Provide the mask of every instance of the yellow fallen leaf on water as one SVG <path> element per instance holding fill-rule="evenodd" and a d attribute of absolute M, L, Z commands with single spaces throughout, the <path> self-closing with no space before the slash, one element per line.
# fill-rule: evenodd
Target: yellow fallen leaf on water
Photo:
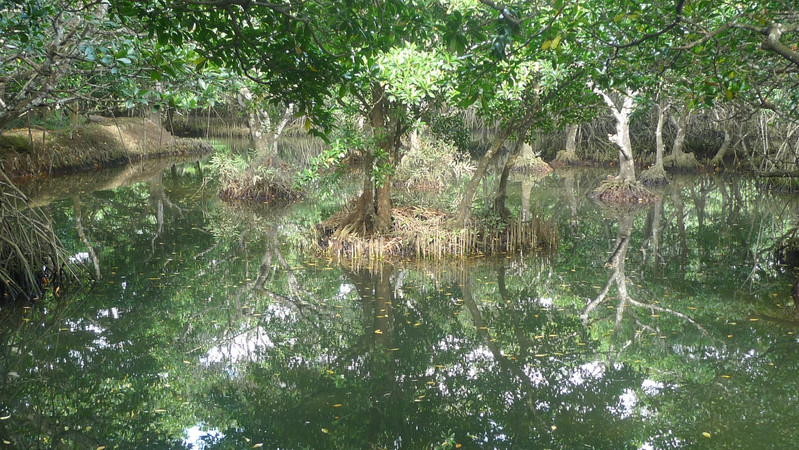
<path fill-rule="evenodd" d="M 382 330 L 378 329 L 373 332 L 376 334 L 383 334 Z"/>
<path fill-rule="evenodd" d="M 730 378 L 730 375 L 721 375 L 722 378 Z"/>
<path fill-rule="evenodd" d="M 6 420 L 10 418 L 11 416 L 12 415 L 7 415 L 9 416 L 0 417 L 0 420 Z"/>
<path fill-rule="evenodd" d="M 329 433 L 329 430 L 324 428 L 321 428 L 321 431 L 326 434 Z"/>
<path fill-rule="evenodd" d="M 337 408 L 342 406 L 342 404 L 336 404 L 332 405 L 334 408 Z"/>
<path fill-rule="evenodd" d="M 703 432 L 702 435 L 707 438 L 710 438 L 711 436 L 711 434 L 707 432 Z"/>
<path fill-rule="evenodd" d="M 254 445 L 253 448 L 259 448 L 263 446 L 263 443 L 258 443 Z"/>

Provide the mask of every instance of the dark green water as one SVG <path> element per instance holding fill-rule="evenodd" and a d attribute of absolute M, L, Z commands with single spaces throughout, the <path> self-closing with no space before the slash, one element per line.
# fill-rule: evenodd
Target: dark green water
<path fill-rule="evenodd" d="M 276 210 L 247 210 L 224 205 L 202 182 L 195 163 L 129 186 L 92 192 L 93 186 L 71 181 L 71 189 L 49 186 L 33 190 L 71 253 L 101 278 L 94 285 L 66 290 L 30 305 L 5 305 L 0 312 L 0 448 L 487 448 L 793 448 L 799 440 L 797 316 L 789 295 L 792 277 L 776 264 L 770 246 L 796 222 L 797 198 L 761 189 L 755 181 L 707 175 L 682 179 L 661 191 L 660 201 L 649 209 L 625 215 L 604 210 L 586 198 L 600 176 L 591 172 L 559 172 L 542 180 L 519 179 L 513 184 L 512 209 L 535 212 L 558 228 L 559 250 L 551 255 L 515 255 L 446 263 L 386 264 L 375 270 L 351 268 L 298 250 L 312 239 L 304 231 L 334 210 L 336 194 Z"/>

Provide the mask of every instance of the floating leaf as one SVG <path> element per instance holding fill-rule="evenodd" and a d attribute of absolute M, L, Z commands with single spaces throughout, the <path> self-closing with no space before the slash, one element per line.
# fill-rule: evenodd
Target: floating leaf
<path fill-rule="evenodd" d="M 711 436 L 711 434 L 707 432 L 703 432 L 702 435 L 707 438 L 710 438 Z"/>
<path fill-rule="evenodd" d="M 321 428 L 321 431 L 326 434 L 330 433 L 329 432 L 329 430 L 325 428 Z"/>

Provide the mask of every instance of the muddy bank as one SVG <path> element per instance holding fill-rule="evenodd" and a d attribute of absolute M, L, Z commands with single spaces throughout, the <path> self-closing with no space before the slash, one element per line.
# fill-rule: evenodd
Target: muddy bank
<path fill-rule="evenodd" d="M 72 173 L 127 164 L 155 157 L 172 156 L 181 156 L 211 152 L 212 146 L 202 140 L 177 138 L 150 120 L 138 118 L 112 118 L 92 117 L 90 123 L 65 130 L 54 131 L 37 128 L 8 130 L 0 134 L 0 168 L 10 177 Z"/>

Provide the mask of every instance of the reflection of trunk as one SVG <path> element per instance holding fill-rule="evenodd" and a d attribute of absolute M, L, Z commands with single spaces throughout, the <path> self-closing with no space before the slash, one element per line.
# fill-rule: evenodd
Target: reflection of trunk
<path fill-rule="evenodd" d="M 616 121 L 616 134 L 608 136 L 609 140 L 618 146 L 619 150 L 619 177 L 621 181 L 635 181 L 635 171 L 629 131 L 629 119 L 634 107 L 634 97 L 638 93 L 628 88 L 621 96 L 621 107 L 617 106 L 609 94 L 594 87 L 594 92 L 601 96 L 610 109 Z"/>
<path fill-rule="evenodd" d="M 77 232 L 81 240 L 88 250 L 88 253 L 93 265 L 95 278 L 97 280 L 101 279 L 99 260 L 91 243 L 85 233 L 82 222 L 82 205 L 80 195 L 75 195 L 73 198 L 73 207 L 75 218 L 75 223 Z"/>
<path fill-rule="evenodd" d="M 563 173 L 564 181 L 564 188 L 566 192 L 567 200 L 570 210 L 572 220 L 577 219 L 577 202 L 575 192 L 575 174 L 574 170 L 570 170 Z"/>
<path fill-rule="evenodd" d="M 394 320 L 392 307 L 394 289 L 391 283 L 392 270 L 391 266 L 384 266 L 378 273 L 365 269 L 352 270 L 344 269 L 345 273 L 355 286 L 360 297 L 363 310 L 364 330 L 362 355 L 356 356 L 367 362 L 366 370 L 373 375 L 373 390 L 372 395 L 374 399 L 383 399 L 390 395 L 401 399 L 396 381 L 397 364 L 391 353 L 394 340 Z M 379 431 L 385 427 L 384 420 L 385 414 L 375 402 L 371 407 L 367 425 L 368 429 L 366 439 L 375 449 L 379 440 Z M 387 353 L 380 355 L 378 351 Z M 378 379 L 378 374 L 383 375 Z"/>
<path fill-rule="evenodd" d="M 507 160 L 502 172 L 496 194 L 495 195 L 493 207 L 495 213 L 501 217 L 503 221 L 508 222 L 511 218 L 511 211 L 506 207 L 507 189 L 507 185 L 510 172 L 514 166 L 521 150 L 523 146 L 527 130 L 520 132 L 516 142 Z"/>
<path fill-rule="evenodd" d="M 501 262 L 497 269 L 497 275 L 498 291 L 504 303 L 512 313 L 508 316 L 518 341 L 521 355 L 529 355 L 533 346 L 528 336 L 519 322 L 520 312 L 516 310 L 511 296 L 507 289 L 506 282 L 506 267 Z"/>
<path fill-rule="evenodd" d="M 370 349 L 376 345 L 380 346 L 384 349 L 390 348 L 394 340 L 393 311 L 392 307 L 394 290 L 390 280 L 393 272 L 391 266 L 385 266 L 377 272 L 366 269 L 349 270 L 345 268 L 345 273 L 355 286 L 362 303 L 363 311 L 364 329 L 366 330 L 365 341 Z"/>
<path fill-rule="evenodd" d="M 598 296 L 587 304 L 581 315 L 582 321 L 587 321 L 589 314 L 593 310 L 603 302 L 613 284 L 616 284 L 619 298 L 619 303 L 616 308 L 616 330 L 618 330 L 626 306 L 630 298 L 627 289 L 625 270 L 625 264 L 626 254 L 628 250 L 630 236 L 632 229 L 634 216 L 631 214 L 624 214 L 619 219 L 615 249 L 606 263 L 612 270 L 609 278 L 603 289 Z"/>
<path fill-rule="evenodd" d="M 150 206 L 155 206 L 155 214 L 157 229 L 151 240 L 151 246 L 154 253 L 155 249 L 155 241 L 163 232 L 165 221 L 165 216 L 164 212 L 165 206 L 175 210 L 182 215 L 182 209 L 173 203 L 171 201 L 166 194 L 163 183 L 163 174 L 160 174 L 149 182 L 149 198 L 148 202 Z"/>
<path fill-rule="evenodd" d="M 684 213 L 683 204 L 681 196 L 681 189 L 678 187 L 672 190 L 672 201 L 674 206 L 677 222 L 678 232 L 680 247 L 680 267 L 681 275 L 684 279 L 687 263 L 687 246 L 686 231 L 684 219 Z"/>
<path fill-rule="evenodd" d="M 652 244 L 651 248 L 653 256 L 654 275 L 659 276 L 662 263 L 661 247 L 663 226 L 663 216 L 665 197 L 659 196 L 652 210 L 652 216 L 653 214 L 651 234 Z"/>
<path fill-rule="evenodd" d="M 527 221 L 531 219 L 530 208 L 530 202 L 531 192 L 533 185 L 532 181 L 527 180 L 523 180 L 521 186 L 521 221 Z"/>
<path fill-rule="evenodd" d="M 471 315 L 472 322 L 487 349 L 491 352 L 494 360 L 503 371 L 518 380 L 523 382 L 520 386 L 524 396 L 523 400 L 529 409 L 529 413 L 543 426 L 544 420 L 535 408 L 536 395 L 537 389 L 532 384 L 529 377 L 520 365 L 516 363 L 503 353 L 492 336 L 476 302 L 473 297 L 471 290 L 471 275 L 467 267 L 462 289 L 464 305 Z M 523 362 L 530 354 L 520 354 L 518 358 L 513 358 Z M 525 344 L 529 349 L 531 346 L 529 339 Z M 520 341 L 520 346 L 523 345 Z"/>

